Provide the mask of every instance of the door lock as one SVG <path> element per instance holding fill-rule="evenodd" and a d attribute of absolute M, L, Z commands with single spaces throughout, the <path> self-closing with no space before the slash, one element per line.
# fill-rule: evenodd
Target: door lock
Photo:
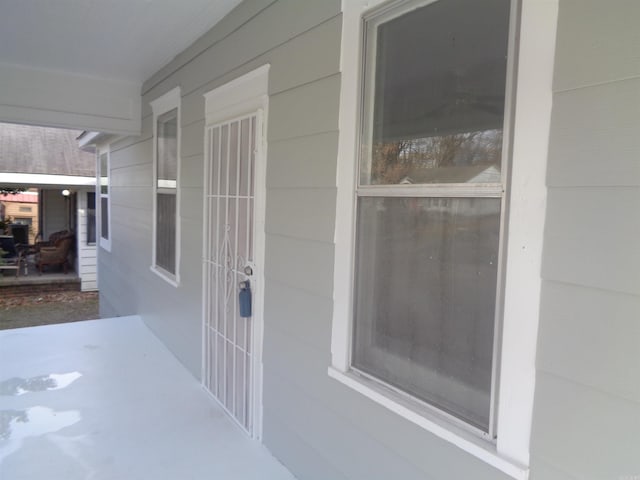
<path fill-rule="evenodd" d="M 249 281 L 245 281 L 240 283 L 239 296 L 239 311 L 240 317 L 247 318 L 252 316 L 252 296 L 251 289 Z"/>

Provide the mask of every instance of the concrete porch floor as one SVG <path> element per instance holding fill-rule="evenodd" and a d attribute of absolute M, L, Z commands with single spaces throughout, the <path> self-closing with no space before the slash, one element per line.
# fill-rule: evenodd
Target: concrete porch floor
<path fill-rule="evenodd" d="M 28 268 L 26 273 L 22 265 L 18 276 L 15 275 L 15 270 L 0 270 L 0 286 L 32 285 L 55 284 L 77 284 L 79 288 L 80 281 L 80 277 L 71 267 L 66 275 L 60 267 L 50 267 L 40 274 L 36 266 L 32 263 L 28 263 Z"/>
<path fill-rule="evenodd" d="M 150 331 L 137 316 L 0 331 L 0 478 L 13 480 L 58 479 L 126 480 L 257 479 L 289 480 L 294 478 L 264 447 L 246 437 L 223 412 L 195 380 Z"/>

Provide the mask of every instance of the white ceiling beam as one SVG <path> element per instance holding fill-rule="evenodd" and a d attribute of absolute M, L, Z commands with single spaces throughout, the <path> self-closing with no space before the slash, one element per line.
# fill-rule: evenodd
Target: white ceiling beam
<path fill-rule="evenodd" d="M 0 186 L 21 186 L 25 187 L 40 186 L 96 186 L 96 177 L 62 175 L 42 174 L 10 173 L 0 173 Z"/>
<path fill-rule="evenodd" d="M 123 135 L 141 135 L 141 98 L 140 93 L 141 85 L 136 83 L 85 76 L 69 73 L 31 68 L 0 63 L 0 122 L 6 122 L 97 131 Z"/>

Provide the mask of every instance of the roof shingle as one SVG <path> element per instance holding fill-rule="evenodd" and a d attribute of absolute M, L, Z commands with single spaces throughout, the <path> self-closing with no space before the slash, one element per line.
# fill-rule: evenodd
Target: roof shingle
<path fill-rule="evenodd" d="M 0 123 L 0 173 L 20 173 L 83 176 L 95 176 L 95 155 L 80 150 L 76 139 L 82 131 L 22 125 Z"/>

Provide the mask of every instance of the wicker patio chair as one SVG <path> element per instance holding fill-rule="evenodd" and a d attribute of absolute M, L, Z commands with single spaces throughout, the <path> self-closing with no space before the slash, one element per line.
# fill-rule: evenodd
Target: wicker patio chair
<path fill-rule="evenodd" d="M 67 230 L 63 230 L 52 233 L 46 241 L 42 239 L 42 233 L 40 232 L 36 235 L 34 247 L 37 249 L 41 247 L 46 246 L 50 247 L 55 245 L 58 240 L 72 234 Z"/>
<path fill-rule="evenodd" d="M 67 274 L 69 265 L 68 258 L 69 252 L 72 246 L 74 237 L 68 234 L 65 236 L 61 237 L 56 240 L 53 246 L 39 245 L 35 260 L 40 274 L 42 274 L 43 268 L 48 265 L 63 265 L 64 273 Z"/>

